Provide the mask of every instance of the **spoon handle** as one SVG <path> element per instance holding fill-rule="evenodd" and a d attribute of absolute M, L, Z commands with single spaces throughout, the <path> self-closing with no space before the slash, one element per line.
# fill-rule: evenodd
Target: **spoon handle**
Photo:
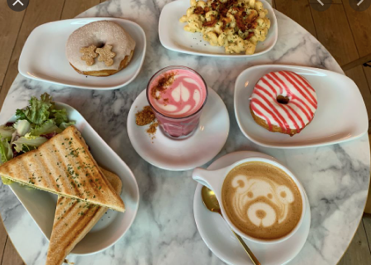
<path fill-rule="evenodd" d="M 232 231 L 243 247 L 246 252 L 250 258 L 254 265 L 261 265 L 261 264 L 258 260 L 253 253 L 245 243 L 241 237 L 232 230 Z"/>

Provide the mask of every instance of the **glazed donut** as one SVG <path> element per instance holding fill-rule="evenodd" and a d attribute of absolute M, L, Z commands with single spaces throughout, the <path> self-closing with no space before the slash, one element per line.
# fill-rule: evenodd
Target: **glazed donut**
<path fill-rule="evenodd" d="M 71 66 L 80 74 L 95 76 L 108 76 L 117 73 L 128 65 L 133 55 L 135 46 L 135 42 L 127 32 L 119 25 L 110 21 L 97 21 L 88 24 L 74 31 L 70 36 L 66 44 L 66 56 Z M 82 58 L 84 55 L 80 49 L 93 47 L 91 51 L 94 55 L 89 57 L 92 57 L 90 64 Z M 105 61 L 103 55 L 100 59 L 101 54 L 96 53 L 101 49 L 104 48 L 112 46 L 111 56 Z M 111 58 L 114 62 L 105 62 Z"/>
<path fill-rule="evenodd" d="M 315 90 L 306 79 L 295 73 L 287 71 L 281 71 L 277 72 L 271 72 L 263 76 L 257 83 L 250 98 L 250 111 L 256 123 L 270 131 L 288 134 L 292 136 L 305 128 L 313 119 L 317 106 L 317 99 Z"/>

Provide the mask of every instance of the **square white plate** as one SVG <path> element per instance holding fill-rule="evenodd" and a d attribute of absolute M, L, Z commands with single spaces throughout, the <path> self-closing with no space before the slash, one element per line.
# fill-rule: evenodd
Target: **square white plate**
<path fill-rule="evenodd" d="M 263 42 L 259 42 L 253 55 L 237 54 L 226 54 L 224 47 L 211 46 L 208 42 L 204 41 L 201 33 L 194 33 L 188 32 L 183 29 L 186 24 L 178 21 L 184 14 L 185 16 L 187 10 L 190 6 L 190 0 L 178 0 L 167 4 L 162 10 L 159 21 L 159 37 L 162 45 L 169 50 L 196 55 L 206 56 L 238 58 L 258 56 L 271 50 L 277 41 L 278 35 L 278 29 L 277 20 L 272 6 L 264 0 L 260 0 L 268 11 L 267 17 L 271 20 L 271 27 L 265 41 Z"/>
<path fill-rule="evenodd" d="M 262 146 L 284 148 L 295 148 L 333 144 L 353 139 L 360 136 L 368 130 L 368 118 L 366 108 L 363 99 L 357 86 L 353 81 L 344 75 L 321 69 L 307 67 L 279 65 L 259 65 L 244 70 L 238 77 L 235 84 L 234 101 L 234 106 L 236 118 L 239 126 L 244 135 L 252 141 Z M 270 132 L 257 124 L 251 115 L 249 107 L 251 94 L 256 83 L 263 75 L 273 71 L 284 71 L 294 72 L 306 78 L 315 90 L 317 95 L 318 107 L 312 122 L 299 133 L 291 137 L 286 134 Z"/>
<path fill-rule="evenodd" d="M 18 69 L 22 75 L 29 78 L 78 88 L 99 90 L 116 89 L 124 86 L 133 81 L 140 71 L 143 63 L 146 51 L 146 37 L 142 28 L 137 24 L 128 20 L 117 18 L 78 18 L 47 23 L 35 28 L 31 33 L 24 46 L 19 60 Z M 127 32 L 136 42 L 133 58 L 127 67 L 115 74 L 107 77 L 101 77 L 87 76 L 77 73 L 70 65 L 65 54 L 65 47 L 69 36 L 77 29 L 89 23 L 102 20 L 107 20 L 115 22 L 124 28 Z"/>
<path fill-rule="evenodd" d="M 123 185 L 122 191 L 120 195 L 125 204 L 126 209 L 124 213 L 119 213 L 113 210 L 109 210 L 84 238 L 77 244 L 71 253 L 78 254 L 89 254 L 104 250 L 120 239 L 129 228 L 135 219 L 139 204 L 139 189 L 135 177 L 129 168 L 113 150 L 109 147 L 77 110 L 63 103 L 56 103 L 57 108 L 66 108 L 69 119 L 76 122 L 75 126 L 78 128 L 91 150 L 91 152 L 99 165 L 108 170 L 115 173 L 121 178 Z M 50 239 L 52 230 L 57 199 L 57 195 L 47 192 L 26 187 L 13 182 L 10 187 L 19 200 L 34 220 L 46 237 Z M 9 120 L 14 121 L 15 117 Z"/>

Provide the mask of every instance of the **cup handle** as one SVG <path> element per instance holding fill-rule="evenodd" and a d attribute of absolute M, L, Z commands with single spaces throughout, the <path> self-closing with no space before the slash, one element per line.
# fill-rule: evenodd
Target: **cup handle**
<path fill-rule="evenodd" d="M 192 174 L 192 178 L 196 181 L 214 191 L 216 190 L 219 178 L 215 176 L 218 176 L 218 172 L 217 174 L 216 171 L 211 171 L 201 168 L 195 168 Z"/>

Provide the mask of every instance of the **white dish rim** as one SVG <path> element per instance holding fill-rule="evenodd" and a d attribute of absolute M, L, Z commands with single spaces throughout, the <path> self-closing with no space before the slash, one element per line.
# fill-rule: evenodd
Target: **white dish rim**
<path fill-rule="evenodd" d="M 301 69 L 309 71 L 318 71 L 322 72 L 329 73 L 341 76 L 343 78 L 347 78 L 354 83 L 355 86 L 358 87 L 354 82 L 354 81 L 345 75 L 332 71 L 325 69 L 318 68 L 314 67 L 303 66 L 297 65 L 275 64 L 263 64 L 259 65 L 255 65 L 247 68 L 240 73 L 237 77 L 235 82 L 234 91 L 234 100 L 233 98 L 235 116 L 238 126 L 245 137 L 254 143 L 264 147 L 276 148 L 281 149 L 292 149 L 307 148 L 323 146 L 331 145 L 345 142 L 357 139 L 367 133 L 367 129 L 365 126 L 365 131 L 360 133 L 357 135 L 346 139 L 338 140 L 327 141 L 321 143 L 309 144 L 293 145 L 285 146 L 269 144 L 260 141 L 255 139 L 244 130 L 242 128 L 241 120 L 238 113 L 237 106 L 236 101 L 237 103 L 237 84 L 240 78 L 248 71 L 252 69 L 258 68 L 281 67 L 286 69 L 299 70 Z M 254 124 L 258 127 L 260 125 Z M 360 93 L 359 89 L 357 93 Z"/>
<path fill-rule="evenodd" d="M 181 49 L 177 49 L 170 46 L 166 43 L 164 43 L 164 41 L 162 37 L 161 36 L 165 33 L 162 33 L 161 26 L 162 25 L 161 20 L 163 12 L 167 5 L 169 5 L 177 1 L 187 1 L 185 0 L 178 0 L 167 3 L 161 11 L 161 13 L 159 19 L 158 28 L 159 38 L 162 46 L 169 50 L 176 52 L 193 55 L 200 56 L 211 57 L 230 58 L 234 58 L 238 59 L 243 58 L 250 58 L 264 54 L 270 51 L 276 44 L 278 40 L 278 23 L 276 15 L 274 11 L 274 8 L 265 0 L 258 0 L 264 3 L 264 7 L 268 9 L 268 11 L 274 20 L 275 29 L 274 34 L 274 41 L 272 45 L 267 49 L 258 53 L 250 54 L 252 55 L 240 54 L 220 54 L 206 53 L 194 51 L 189 51 Z"/>
<path fill-rule="evenodd" d="M 55 104 L 57 108 L 62 108 L 69 109 L 78 113 L 82 117 L 81 121 L 85 123 L 89 127 L 99 140 L 104 147 L 110 150 L 110 151 L 118 160 L 122 162 L 122 166 L 126 168 L 127 172 L 130 173 L 130 178 L 134 181 L 135 185 L 135 190 L 136 196 L 135 200 L 136 202 L 136 206 L 134 211 L 133 216 L 128 225 L 126 229 L 115 241 L 99 250 L 86 253 L 74 253 L 73 249 L 69 254 L 72 254 L 82 256 L 92 255 L 103 251 L 109 248 L 115 244 L 125 235 L 132 225 L 137 215 L 139 207 L 140 201 L 140 193 L 138 184 L 134 174 L 129 167 L 105 141 L 101 137 L 87 121 L 81 113 L 77 110 L 71 106 L 65 103 L 56 101 Z M 22 205 L 41 232 L 49 242 L 50 241 L 50 237 L 44 233 L 44 231 L 39 225 L 33 217 L 29 210 L 23 203 L 19 198 L 17 194 L 13 189 L 12 185 L 8 185 L 11 190 L 18 200 Z M 15 119 L 15 114 L 7 121 L 10 122 Z"/>
<path fill-rule="evenodd" d="M 220 157 L 207 166 L 206 170 L 214 166 L 219 160 L 226 156 L 233 154 L 240 154 L 242 157 L 238 160 L 244 159 L 242 156 L 246 158 L 252 158 L 257 157 L 269 159 L 278 163 L 285 167 L 287 167 L 274 157 L 267 154 L 255 151 L 244 150 L 242 151 L 237 151 L 225 154 L 225 155 Z M 194 194 L 193 199 L 193 203 L 192 203 L 194 219 L 196 224 L 197 229 L 203 241 L 210 251 L 222 261 L 228 264 L 233 264 L 221 257 L 215 249 L 209 245 L 201 234 L 204 234 L 204 232 L 200 232 L 199 225 L 199 219 L 196 218 L 196 212 L 195 210 L 197 202 L 197 197 L 199 196 L 202 186 L 200 183 L 197 183 Z M 288 260 L 283 264 L 286 264 L 295 258 L 299 252 L 304 248 L 305 243 L 308 239 L 309 234 L 310 230 L 311 220 L 312 212 L 311 214 L 310 203 L 306 191 L 303 189 L 305 197 L 305 203 L 307 203 L 306 211 L 308 211 L 309 215 L 309 227 L 307 236 L 305 241 L 300 251 L 295 255 Z M 249 157 L 243 155 L 249 153 L 250 155 Z M 210 170 L 218 170 L 214 168 Z M 226 223 L 228 227 L 230 226 Z M 304 225 L 303 223 L 300 225 Z M 297 181 L 301 182 L 300 180 Z M 280 244 L 283 242 L 279 243 Z"/>
<path fill-rule="evenodd" d="M 18 69 L 19 73 L 23 76 L 30 79 L 68 87 L 81 89 L 100 90 L 113 90 L 121 88 L 126 86 L 132 82 L 139 74 L 143 66 L 144 61 L 146 53 L 147 45 L 147 40 L 145 32 L 141 26 L 137 23 L 128 19 L 112 17 L 85 17 L 83 18 L 77 18 L 62 20 L 48 22 L 38 26 L 34 29 L 32 31 L 29 35 L 22 49 L 21 54 L 19 58 Z M 25 70 L 21 67 L 21 63 L 24 58 L 24 47 L 28 46 L 29 38 L 33 32 L 41 27 L 55 23 L 74 21 L 78 21 L 79 20 L 91 20 L 91 22 L 103 20 L 120 20 L 137 27 L 143 38 L 143 51 L 140 60 L 140 64 L 138 68 L 132 77 L 127 81 L 121 84 L 114 86 L 109 86 L 102 88 L 96 87 L 92 87 L 87 85 L 69 84 L 64 83 L 33 76 L 22 70 Z M 96 77 L 99 78 L 109 78 L 109 76 L 105 77 Z M 121 70 L 124 71 L 125 69 Z"/>

